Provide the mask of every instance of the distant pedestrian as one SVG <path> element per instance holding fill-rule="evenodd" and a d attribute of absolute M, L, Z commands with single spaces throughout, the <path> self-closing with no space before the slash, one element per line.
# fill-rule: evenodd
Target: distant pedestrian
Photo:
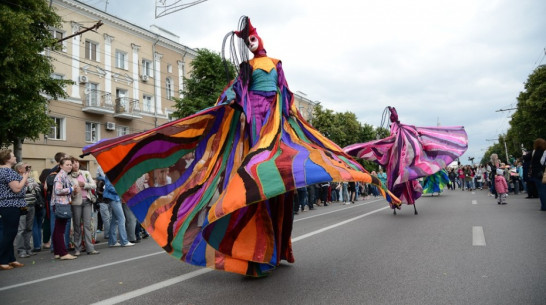
<path fill-rule="evenodd" d="M 506 199 L 508 191 L 508 185 L 505 177 L 504 176 L 504 172 L 503 170 L 499 168 L 496 173 L 495 182 L 495 188 L 497 192 L 498 196 L 498 204 L 507 204 Z"/>

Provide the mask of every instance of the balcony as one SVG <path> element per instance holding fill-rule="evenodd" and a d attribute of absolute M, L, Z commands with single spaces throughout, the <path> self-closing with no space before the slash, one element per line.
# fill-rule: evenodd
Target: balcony
<path fill-rule="evenodd" d="M 101 114 L 114 114 L 114 108 L 112 102 L 111 94 L 107 92 L 98 90 L 90 89 L 85 89 L 84 94 L 85 92 L 84 99 L 84 106 L 82 111 L 90 113 Z"/>
<path fill-rule="evenodd" d="M 120 97 L 115 99 L 115 112 L 114 117 L 117 118 L 127 119 L 131 120 L 137 118 L 143 118 L 140 114 L 140 104 L 138 99 L 133 99 L 126 97 Z"/>

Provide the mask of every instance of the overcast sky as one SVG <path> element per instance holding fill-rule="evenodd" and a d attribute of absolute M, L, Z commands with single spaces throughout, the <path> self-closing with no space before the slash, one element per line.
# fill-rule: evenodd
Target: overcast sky
<path fill-rule="evenodd" d="M 356 114 L 361 123 L 377 126 L 381 123 L 381 115 L 385 107 L 393 106 L 397 108 L 401 122 L 418 126 L 463 125 L 469 137 L 469 149 L 460 160 L 466 165 L 469 157 L 475 157 L 478 162 L 497 135 L 507 132 L 511 111 L 497 112 L 497 110 L 516 107 L 517 97 L 529 75 L 540 63 L 545 64 L 546 30 L 546 0 L 411 0 L 340 0 L 334 1 L 282 0 L 270 1 L 210 0 L 155 20 L 155 0 L 108 0 L 108 13 L 145 28 L 155 24 L 180 36 L 179 42 L 192 48 L 204 48 L 220 52 L 223 37 L 229 31 L 236 29 L 240 15 L 248 15 L 263 40 L 269 56 L 281 59 L 290 90 L 303 92 L 312 101 L 320 101 L 323 106 L 338 112 L 350 111 Z M 104 11 L 107 0 L 81 0 Z M 185 0 L 178 3 L 194 2 Z"/>

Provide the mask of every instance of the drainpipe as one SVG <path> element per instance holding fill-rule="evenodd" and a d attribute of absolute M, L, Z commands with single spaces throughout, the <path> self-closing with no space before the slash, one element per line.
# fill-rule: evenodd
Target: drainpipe
<path fill-rule="evenodd" d="M 157 115 L 157 96 L 156 91 L 157 93 L 157 88 L 155 76 L 156 70 L 156 62 L 155 58 L 156 54 L 156 45 L 159 41 L 159 36 L 160 35 L 156 34 L 156 40 L 153 45 L 152 48 L 153 71 L 154 75 L 154 125 L 156 128 L 158 124 Z M 161 79 L 159 79 L 159 82 L 161 82 Z"/>

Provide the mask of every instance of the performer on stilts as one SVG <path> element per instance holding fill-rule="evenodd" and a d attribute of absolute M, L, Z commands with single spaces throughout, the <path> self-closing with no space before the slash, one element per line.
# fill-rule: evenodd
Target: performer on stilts
<path fill-rule="evenodd" d="M 93 154 L 110 180 L 143 226 L 160 246 L 177 259 L 194 265 L 252 276 L 263 276 L 278 266 L 282 260 L 294 262 L 291 243 L 294 190 L 309 185 L 332 181 L 356 181 L 381 185 L 380 181 L 366 172 L 362 166 L 303 119 L 293 101 L 293 93 L 289 90 L 280 60 L 268 57 L 262 40 L 248 17 L 242 16 L 238 31 L 228 33 L 224 41 L 228 41 L 239 75 L 229 84 L 213 107 L 145 132 L 104 141 L 84 148 L 84 152 Z M 135 192 L 131 187 L 139 177 L 149 172 L 152 181 L 154 170 L 169 174 L 170 183 L 149 183 L 151 187 Z M 401 202 L 381 189 L 382 195 L 394 204 Z M 248 59 L 248 49 L 255 55 L 252 59 Z M 234 40 L 239 40 L 241 44 L 238 50 Z"/>
<path fill-rule="evenodd" d="M 392 107 L 387 107 L 384 112 L 383 119 L 390 114 L 390 136 L 383 139 L 362 143 L 353 144 L 344 148 L 345 152 L 352 156 L 373 161 L 386 168 L 388 189 L 405 203 L 414 207 L 414 214 L 418 214 L 415 205 L 415 200 L 421 196 L 422 188 L 417 179 L 433 174 L 444 168 L 466 151 L 468 146 L 467 135 L 463 126 L 443 127 L 417 127 L 400 123 L 396 109 Z M 400 205 L 390 203 L 394 215 L 397 209 L 400 209 Z"/>

